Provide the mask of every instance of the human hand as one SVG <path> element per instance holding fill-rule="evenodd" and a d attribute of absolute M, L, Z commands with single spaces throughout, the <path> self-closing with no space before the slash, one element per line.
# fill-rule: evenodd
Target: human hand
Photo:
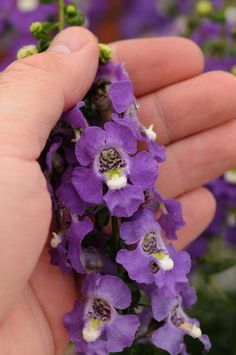
<path fill-rule="evenodd" d="M 67 341 L 66 335 L 62 325 L 62 315 L 70 309 L 76 297 L 76 292 L 72 276 L 63 276 L 58 268 L 53 267 L 49 264 L 48 249 L 45 245 L 51 219 L 51 205 L 44 178 L 36 161 L 45 144 L 50 131 L 62 112 L 81 100 L 92 82 L 96 71 L 98 54 L 95 39 L 85 30 L 75 28 L 64 31 L 54 41 L 54 45 L 68 45 L 75 53 L 55 53 L 63 47 L 54 47 L 54 51 L 34 56 L 12 65 L 0 76 L 0 158 L 1 162 L 0 183 L 0 210 L 1 262 L 0 277 L 2 281 L 0 296 L 0 348 L 3 354 L 18 355 L 41 355 L 62 354 Z M 208 191 L 198 187 L 236 164 L 234 152 L 236 143 L 233 138 L 236 127 L 233 119 L 236 111 L 234 92 L 236 88 L 236 79 L 231 75 L 224 73 L 201 74 L 203 67 L 203 58 L 196 46 L 187 40 L 173 38 L 124 41 L 113 45 L 115 58 L 126 62 L 126 67 L 134 83 L 136 94 L 141 105 L 139 117 L 145 125 L 154 123 L 158 134 L 159 142 L 167 145 L 167 161 L 160 170 L 159 189 L 165 197 L 176 197 L 182 202 L 186 226 L 180 233 L 179 248 L 184 246 L 201 232 L 211 220 L 215 207 L 214 199 Z M 217 142 L 223 143 L 218 147 Z"/>

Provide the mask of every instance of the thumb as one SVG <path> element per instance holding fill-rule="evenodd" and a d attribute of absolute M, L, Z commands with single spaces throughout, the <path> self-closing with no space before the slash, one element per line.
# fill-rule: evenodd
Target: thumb
<path fill-rule="evenodd" d="M 36 161 L 46 142 L 48 135 L 63 111 L 72 106 L 83 97 L 94 79 L 98 63 L 98 47 L 95 39 L 89 31 L 81 28 L 70 28 L 59 34 L 52 43 L 48 51 L 13 63 L 0 76 L 0 233 L 0 258 L 1 262 L 0 275 L 1 284 L 0 291 L 0 322 L 23 290 L 36 264 L 47 238 L 51 216 L 51 205 L 44 178 Z"/>
<path fill-rule="evenodd" d="M 74 105 L 77 101 L 81 100 L 90 86 L 94 78 L 98 63 L 98 46 L 95 37 L 86 29 L 74 27 L 65 30 L 56 36 L 49 48 L 47 52 L 39 54 L 17 61 L 10 65 L 0 76 L 0 155 L 8 155 L 29 160 L 37 159 L 44 146 L 50 131 L 63 111 Z"/>

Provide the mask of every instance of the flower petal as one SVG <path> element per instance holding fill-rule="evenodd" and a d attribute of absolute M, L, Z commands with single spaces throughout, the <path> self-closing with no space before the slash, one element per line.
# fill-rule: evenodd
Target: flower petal
<path fill-rule="evenodd" d="M 95 174 L 92 169 L 81 167 L 74 169 L 72 177 L 72 183 L 82 199 L 87 202 L 92 203 L 101 204 L 103 201 L 102 197 L 103 195 L 103 184 L 101 180 L 97 178 Z"/>
<path fill-rule="evenodd" d="M 119 264 L 123 265 L 123 266 L 128 272 L 130 278 L 140 283 L 150 284 L 153 283 L 154 279 L 153 274 L 152 275 L 150 264 L 151 260 L 150 256 L 146 255 L 140 251 L 139 247 L 138 246 L 135 250 L 131 251 L 124 249 L 120 250 L 117 255 L 116 260 Z"/>
<path fill-rule="evenodd" d="M 124 309 L 129 307 L 131 302 L 131 295 L 129 287 L 119 278 L 116 276 L 108 275 L 104 275 L 106 276 L 101 277 L 96 293 L 99 297 L 106 299 L 113 307 L 120 309 Z"/>
<path fill-rule="evenodd" d="M 167 324 L 152 333 L 152 340 L 155 345 L 160 348 L 167 351 L 172 355 L 178 355 L 181 350 L 183 341 L 183 337 L 184 333 L 183 331 L 168 324 Z"/>
<path fill-rule="evenodd" d="M 91 163 L 93 162 L 95 157 L 102 148 L 105 143 L 106 137 L 107 135 L 105 131 L 98 127 L 87 127 L 83 132 L 80 138 L 77 142 L 75 148 L 75 153 L 77 158 L 81 165 L 86 166 Z"/>
<path fill-rule="evenodd" d="M 85 213 L 86 204 L 80 197 L 71 182 L 67 181 L 63 183 L 62 183 L 58 189 L 57 192 L 57 196 L 59 200 L 62 204 L 64 206 L 68 209 L 70 210 L 70 212 L 78 215 L 81 216 Z"/>
<path fill-rule="evenodd" d="M 135 156 L 131 158 L 130 159 L 131 165 L 129 178 L 132 183 L 146 189 L 153 187 L 158 175 L 158 165 L 156 161 L 152 156 L 151 154 L 145 151 L 142 151 Z"/>
<path fill-rule="evenodd" d="M 119 217 L 129 217 L 133 215 L 144 200 L 143 188 L 131 185 L 127 185 L 127 186 L 121 189 L 117 190 L 109 190 L 103 198 L 107 205 L 112 215 Z"/>
<path fill-rule="evenodd" d="M 137 141 L 135 137 L 133 135 L 130 129 L 124 126 L 117 124 L 113 122 L 107 122 L 104 127 L 105 129 L 109 134 L 107 138 L 107 144 L 115 142 L 119 139 L 120 146 L 129 154 L 135 154 L 137 150 Z"/>
<path fill-rule="evenodd" d="M 134 315 L 126 315 L 122 316 L 117 314 L 109 325 L 107 325 L 107 348 L 109 352 L 118 352 L 123 350 L 123 348 L 131 346 L 132 343 L 134 339 L 135 334 L 140 324 L 138 317 Z"/>
<path fill-rule="evenodd" d="M 71 109 L 63 114 L 62 117 L 63 120 L 71 125 L 72 128 L 76 129 L 80 128 L 84 129 L 88 126 L 87 122 L 80 109 L 80 108 L 84 106 L 84 104 L 81 100 L 80 102 L 78 102 L 76 106 L 75 106 Z"/>
<path fill-rule="evenodd" d="M 130 80 L 123 80 L 125 81 L 121 81 L 113 83 L 109 86 L 109 96 L 111 100 L 116 113 L 121 113 L 127 111 L 130 105 L 133 103 L 134 99 L 133 92 L 133 88 L 132 84 Z"/>

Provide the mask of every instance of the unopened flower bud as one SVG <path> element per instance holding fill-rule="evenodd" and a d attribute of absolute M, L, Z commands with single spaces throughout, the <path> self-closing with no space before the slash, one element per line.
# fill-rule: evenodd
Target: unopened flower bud
<path fill-rule="evenodd" d="M 28 45 L 24 46 L 18 50 L 17 55 L 17 59 L 22 59 L 24 58 L 38 53 L 38 51 L 35 45 L 31 44 L 32 45 Z"/>
<path fill-rule="evenodd" d="M 37 34 L 41 33 L 42 29 L 43 29 L 43 25 L 42 22 L 36 21 L 38 22 L 33 22 L 30 27 L 30 32 L 33 34 Z"/>
<path fill-rule="evenodd" d="M 212 12 L 213 10 L 213 6 L 211 2 L 207 0 L 203 0 L 199 1 L 196 5 L 196 11 L 198 15 L 205 17 L 209 16 Z"/>
<path fill-rule="evenodd" d="M 65 10 L 66 14 L 71 15 L 75 15 L 77 11 L 77 9 L 75 5 L 76 4 L 68 4 L 65 8 Z"/>
<path fill-rule="evenodd" d="M 108 45 L 100 43 L 99 46 L 99 59 L 102 64 L 106 64 L 110 59 L 111 61 L 112 55 L 112 50 Z"/>

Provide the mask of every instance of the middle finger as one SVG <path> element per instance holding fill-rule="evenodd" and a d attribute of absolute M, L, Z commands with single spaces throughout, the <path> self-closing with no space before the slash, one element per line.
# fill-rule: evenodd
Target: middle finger
<path fill-rule="evenodd" d="M 175 84 L 143 97 L 139 98 L 140 108 L 139 113 L 140 121 L 147 127 L 154 123 L 154 128 L 157 133 L 157 137 L 158 143 L 167 145 L 176 141 L 200 132 L 232 119 L 236 117 L 236 102 L 235 98 L 236 86 L 236 78 L 231 74 L 224 72 L 216 71 L 206 73 L 191 79 Z"/>

